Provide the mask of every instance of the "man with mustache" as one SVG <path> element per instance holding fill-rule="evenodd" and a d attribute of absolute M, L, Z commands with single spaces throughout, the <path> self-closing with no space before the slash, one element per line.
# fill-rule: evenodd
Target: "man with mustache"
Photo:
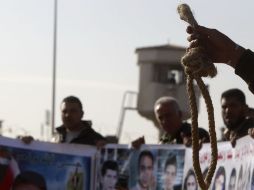
<path fill-rule="evenodd" d="M 221 105 L 222 117 L 226 128 L 223 134 L 222 140 L 227 141 L 231 141 L 232 145 L 235 146 L 236 140 L 246 135 L 248 135 L 248 131 L 249 129 L 254 127 L 254 122 L 253 118 L 249 117 L 247 117 L 248 110 L 248 106 L 246 103 L 245 95 L 244 94 L 240 89 L 234 88 L 235 89 L 230 89 L 223 92 L 221 96 Z"/>

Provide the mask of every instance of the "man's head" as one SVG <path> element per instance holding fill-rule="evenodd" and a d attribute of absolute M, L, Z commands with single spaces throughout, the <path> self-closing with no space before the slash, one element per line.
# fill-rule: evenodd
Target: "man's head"
<path fill-rule="evenodd" d="M 139 182 L 139 185 L 143 188 L 148 188 L 151 183 L 151 182 L 153 179 L 153 172 L 154 158 L 153 154 L 149 151 L 147 150 L 145 150 L 141 152 L 139 156 L 138 163 Z"/>
<path fill-rule="evenodd" d="M 46 182 L 43 176 L 40 174 L 36 172 L 32 171 L 25 171 L 23 172 L 22 172 L 18 175 L 16 177 L 13 183 L 13 185 L 12 189 L 15 190 L 47 190 L 46 183 Z"/>
<path fill-rule="evenodd" d="M 160 97 L 155 103 L 154 108 L 154 112 L 157 120 L 161 128 L 167 132 L 169 134 L 175 134 L 175 133 L 179 128 L 181 126 L 182 120 L 182 114 L 178 103 L 177 100 L 171 97 Z"/>
<path fill-rule="evenodd" d="M 83 110 L 81 101 L 76 97 L 74 96 L 69 96 L 65 98 L 62 101 L 60 109 L 61 109 L 61 114 L 63 125 L 69 130 L 75 130 L 79 129 L 82 118 L 84 113 Z"/>
<path fill-rule="evenodd" d="M 174 155 L 172 156 L 171 156 L 166 160 L 164 168 L 164 189 L 167 190 L 171 190 L 173 189 L 176 178 L 177 170 L 177 165 L 176 156 Z"/>
<path fill-rule="evenodd" d="M 243 121 L 246 115 L 248 108 L 248 106 L 247 106 L 244 93 L 241 90 L 237 89 L 230 89 L 222 93 L 221 97 L 221 101 L 222 115 L 224 123 L 228 129 L 233 129 L 237 128 L 239 124 Z"/>
<path fill-rule="evenodd" d="M 110 160 L 108 160 L 104 162 L 101 170 L 102 182 L 101 180 L 102 190 L 114 190 L 118 179 L 118 165 L 116 161 Z"/>

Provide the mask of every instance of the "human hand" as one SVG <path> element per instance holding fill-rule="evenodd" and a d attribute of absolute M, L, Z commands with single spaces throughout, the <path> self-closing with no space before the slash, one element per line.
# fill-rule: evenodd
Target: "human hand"
<path fill-rule="evenodd" d="M 187 51 L 192 48 L 200 46 L 202 46 L 205 50 L 211 60 L 215 63 L 225 63 L 233 67 L 236 65 L 240 57 L 244 51 L 245 50 L 243 47 L 239 46 L 227 36 L 219 31 L 215 29 L 212 29 L 201 26 L 196 26 L 194 29 L 192 26 L 188 26 L 186 31 L 190 34 L 187 39 L 190 43 L 188 48 Z"/>
<path fill-rule="evenodd" d="M 27 144 L 31 144 L 32 142 L 33 140 L 34 142 L 34 138 L 31 136 L 23 136 L 19 137 L 23 143 Z"/>
<path fill-rule="evenodd" d="M 140 137 L 137 139 L 131 142 L 132 147 L 136 149 L 139 149 L 143 143 L 144 145 L 145 143 L 145 139 L 143 135 L 142 137 Z"/>
<path fill-rule="evenodd" d="M 104 140 L 98 140 L 96 143 L 96 145 L 97 149 L 101 149 L 102 148 L 106 145 L 106 141 Z"/>

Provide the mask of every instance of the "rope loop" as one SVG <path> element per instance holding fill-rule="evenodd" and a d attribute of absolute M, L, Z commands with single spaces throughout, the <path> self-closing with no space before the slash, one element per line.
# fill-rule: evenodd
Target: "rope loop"
<path fill-rule="evenodd" d="M 214 65 L 210 59 L 209 59 L 205 53 L 204 48 L 200 47 L 196 47 L 189 50 L 182 58 L 181 62 L 185 68 L 185 73 L 188 75 L 194 75 L 197 77 L 208 77 L 208 76 L 212 77 L 216 76 L 217 72 L 217 71 Z"/>
<path fill-rule="evenodd" d="M 183 65 L 185 72 L 187 76 L 187 89 L 191 110 L 192 137 L 192 155 L 194 171 L 197 179 L 198 183 L 202 190 L 208 190 L 212 180 L 213 175 L 216 169 L 217 161 L 217 142 L 215 128 L 214 113 L 212 101 L 208 91 L 201 77 L 213 77 L 217 75 L 217 71 L 214 65 L 205 52 L 205 49 L 202 47 L 196 47 L 188 50 L 181 60 L 181 64 Z M 193 85 L 193 80 L 196 80 L 198 86 L 201 91 L 205 101 L 208 114 L 209 128 L 209 134 L 211 145 L 211 162 L 209 166 L 207 175 L 205 177 L 205 181 L 201 169 L 199 159 L 199 145 L 198 122 L 198 112 L 195 94 L 195 91 Z M 184 20 L 193 26 L 198 25 L 192 14 L 191 10 L 187 4 L 182 4 L 177 7 L 180 18 Z"/>

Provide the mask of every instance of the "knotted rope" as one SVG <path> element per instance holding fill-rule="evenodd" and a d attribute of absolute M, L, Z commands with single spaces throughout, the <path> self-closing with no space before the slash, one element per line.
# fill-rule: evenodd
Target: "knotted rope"
<path fill-rule="evenodd" d="M 198 183 L 202 190 L 208 190 L 216 168 L 217 162 L 217 144 L 215 128 L 214 113 L 212 101 L 208 91 L 201 77 L 206 77 L 208 76 L 213 77 L 218 73 L 214 65 L 205 53 L 204 48 L 200 47 L 195 48 L 191 48 L 181 59 L 181 63 L 184 67 L 185 73 L 187 76 L 187 89 L 191 110 L 192 136 L 192 153 L 193 165 L 195 173 Z M 211 145 L 211 162 L 209 166 L 208 172 L 204 179 L 200 166 L 199 159 L 199 145 L 198 122 L 198 113 L 193 82 L 194 78 L 195 79 L 199 88 L 200 89 L 205 101 L 208 114 L 209 128 L 209 133 Z M 180 4 L 177 9 L 181 19 L 185 21 L 194 27 L 198 25 L 188 5 L 186 4 Z"/>

